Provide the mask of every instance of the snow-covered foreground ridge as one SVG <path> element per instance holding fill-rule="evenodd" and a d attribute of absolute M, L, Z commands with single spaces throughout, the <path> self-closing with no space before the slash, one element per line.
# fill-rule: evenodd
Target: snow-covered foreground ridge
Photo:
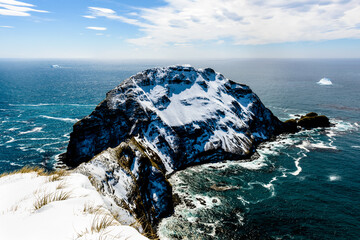
<path fill-rule="evenodd" d="M 13 240 L 35 239 L 39 240 L 44 239 L 60 240 L 69 239 L 85 240 L 112 239 L 148 239 L 143 236 L 134 228 L 127 225 L 132 223 L 134 226 L 138 225 L 135 220 L 124 211 L 117 211 L 118 215 L 114 215 L 115 212 L 110 212 L 106 201 L 92 185 L 87 177 L 79 173 L 60 171 L 50 174 L 46 174 L 40 171 L 29 170 L 0 177 L 0 239 Z M 118 222 L 120 218 L 125 222 Z"/>

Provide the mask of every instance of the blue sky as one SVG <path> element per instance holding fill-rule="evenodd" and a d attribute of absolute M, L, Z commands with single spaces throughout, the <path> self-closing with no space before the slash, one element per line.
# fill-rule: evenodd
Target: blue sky
<path fill-rule="evenodd" d="M 252 58 L 360 58 L 360 4 L 359 0 L 218 0 L 158 0 L 152 1 L 138 0 L 0 0 L 0 58 L 85 58 L 108 59 L 151 59 Z"/>

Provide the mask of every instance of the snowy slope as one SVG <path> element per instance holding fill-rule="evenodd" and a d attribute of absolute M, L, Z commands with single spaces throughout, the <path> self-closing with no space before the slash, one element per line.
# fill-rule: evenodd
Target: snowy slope
<path fill-rule="evenodd" d="M 281 131 L 282 124 L 261 102 L 248 86 L 236 83 L 211 69 L 197 69 L 187 66 L 172 66 L 170 67 L 149 69 L 131 77 L 107 94 L 106 99 L 98 105 L 94 112 L 74 125 L 65 161 L 69 165 L 75 166 L 90 159 L 96 154 L 109 147 L 114 147 L 133 136 L 138 136 L 147 145 L 160 156 L 168 173 L 196 163 L 242 158 L 251 154 L 256 144 L 268 139 Z"/>
<path fill-rule="evenodd" d="M 132 227 L 121 224 L 118 220 L 123 220 L 128 223 L 136 221 L 131 216 L 124 214 L 115 218 L 109 211 L 102 197 L 91 184 L 87 177 L 78 173 L 67 173 L 60 176 L 54 175 L 49 176 L 35 172 L 28 173 L 18 173 L 6 176 L 0 178 L 0 239 L 13 240 L 22 240 L 27 239 L 46 240 L 50 239 L 55 240 L 76 239 L 80 240 L 115 239 L 147 239 Z M 103 228 L 98 228 L 103 221 L 107 222 Z"/>

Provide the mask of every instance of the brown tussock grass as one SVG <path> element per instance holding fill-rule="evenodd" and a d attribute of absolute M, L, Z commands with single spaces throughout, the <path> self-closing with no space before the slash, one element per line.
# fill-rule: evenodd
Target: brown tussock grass
<path fill-rule="evenodd" d="M 80 233 L 79 233 L 77 237 L 80 238 L 85 235 L 89 233 L 93 234 L 96 233 L 106 234 L 109 233 L 105 231 L 108 227 L 113 226 L 119 226 L 120 224 L 112 215 L 108 213 L 101 209 L 102 210 L 97 210 L 98 208 L 96 207 L 93 209 L 97 211 L 92 221 L 91 226 L 84 231 Z M 90 210 L 93 210 L 92 206 L 91 208 L 90 206 Z M 89 211 L 89 208 L 85 209 Z M 104 237 L 106 236 L 101 236 Z"/>
<path fill-rule="evenodd" d="M 34 209 L 37 210 L 41 209 L 44 206 L 52 202 L 58 201 L 62 201 L 70 198 L 70 192 L 59 191 L 55 191 L 54 193 L 44 193 L 38 196 L 34 204 Z"/>

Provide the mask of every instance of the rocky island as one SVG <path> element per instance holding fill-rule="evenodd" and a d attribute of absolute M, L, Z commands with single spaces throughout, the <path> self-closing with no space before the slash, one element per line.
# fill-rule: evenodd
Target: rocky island
<path fill-rule="evenodd" d="M 110 203 L 111 211 L 126 211 L 141 222 L 145 232 L 156 234 L 156 227 L 160 219 L 172 213 L 173 207 L 172 189 L 166 177 L 178 170 L 197 164 L 208 162 L 216 162 L 224 160 L 249 158 L 254 152 L 258 144 L 284 132 L 297 132 L 303 125 L 310 128 L 312 120 L 318 120 L 317 115 L 311 114 L 298 120 L 281 121 L 266 108 L 255 93 L 247 86 L 228 79 L 210 68 L 198 69 L 188 66 L 169 66 L 171 67 L 148 69 L 125 80 L 117 87 L 107 93 L 106 99 L 99 104 L 92 113 L 75 124 L 66 153 L 62 155 L 63 162 L 89 178 L 92 183 Z M 321 127 L 327 125 L 323 118 Z"/>

